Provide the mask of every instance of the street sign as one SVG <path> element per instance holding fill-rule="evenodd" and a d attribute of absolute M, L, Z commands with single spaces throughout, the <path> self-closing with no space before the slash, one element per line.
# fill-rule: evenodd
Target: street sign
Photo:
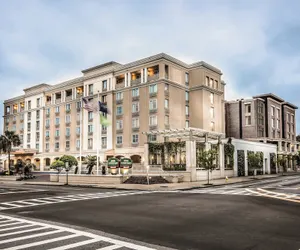
<path fill-rule="evenodd" d="M 108 163 L 107 164 L 108 168 L 118 168 L 119 166 L 119 160 L 116 158 L 110 158 L 109 160 L 108 158 Z"/>
<path fill-rule="evenodd" d="M 120 167 L 123 168 L 132 168 L 132 160 L 128 158 L 122 158 L 120 161 Z"/>

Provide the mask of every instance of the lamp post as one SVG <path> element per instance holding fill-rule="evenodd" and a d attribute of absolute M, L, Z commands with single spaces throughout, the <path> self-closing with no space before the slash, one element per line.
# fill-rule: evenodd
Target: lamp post
<path fill-rule="evenodd" d="M 66 177 L 66 185 L 68 185 L 68 178 L 69 166 L 69 162 L 67 162 L 65 163 Z"/>

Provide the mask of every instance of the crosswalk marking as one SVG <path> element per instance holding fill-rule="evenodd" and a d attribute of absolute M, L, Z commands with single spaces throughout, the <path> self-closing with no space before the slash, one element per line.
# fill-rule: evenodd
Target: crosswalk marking
<path fill-rule="evenodd" d="M 80 231 L 69 227 L 64 227 L 56 225 L 52 225 L 40 222 L 32 221 L 25 219 L 8 216 L 4 215 L 0 215 L 0 219 L 5 219 L 13 223 L 17 223 L 20 225 L 17 231 L 11 231 L 12 228 L 6 228 L 0 232 L 0 248 L 4 248 L 7 250 L 12 250 L 29 249 L 33 247 L 36 247 L 40 249 L 65 250 L 80 247 L 84 249 L 113 250 L 121 249 L 142 250 L 156 250 L 152 248 L 133 243 L 98 235 L 84 231 Z M 35 227 L 31 229 L 25 227 Z M 99 248 L 99 244 L 104 246 Z M 19 236 L 16 234 L 23 234 Z M 22 227 L 25 229 L 20 230 Z"/>
<path fill-rule="evenodd" d="M 0 203 L 0 211 L 3 210 L 28 207 L 35 206 L 51 204 L 69 202 L 85 200 L 96 199 L 115 197 L 141 194 L 145 194 L 153 192 L 154 191 L 132 191 L 127 191 L 110 192 L 79 194 L 62 196 L 44 197 L 32 199 L 20 200 L 8 202 L 4 202 Z"/>

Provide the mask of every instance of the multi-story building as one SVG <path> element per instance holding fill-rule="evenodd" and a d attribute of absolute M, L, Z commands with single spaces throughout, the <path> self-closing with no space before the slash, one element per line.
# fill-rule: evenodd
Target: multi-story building
<path fill-rule="evenodd" d="M 278 154 L 287 155 L 296 153 L 298 149 L 298 144 L 296 141 L 296 127 L 295 112 L 297 108 L 296 106 L 271 93 L 267 94 L 259 95 L 249 99 L 243 99 L 225 102 L 226 132 L 226 136 L 230 137 L 276 144 L 278 148 Z M 291 162 L 289 166 L 291 167 Z"/>
<path fill-rule="evenodd" d="M 102 161 L 112 156 L 123 156 L 130 157 L 136 162 L 143 161 L 144 143 L 148 141 L 159 141 L 163 139 L 155 136 L 146 139 L 142 132 L 152 130 L 175 129 L 187 127 L 193 127 L 215 132 L 225 133 L 224 108 L 224 88 L 225 84 L 221 79 L 222 74 L 220 70 L 202 61 L 192 64 L 187 64 L 163 53 L 126 64 L 110 62 L 87 69 L 82 71 L 83 76 L 55 85 L 41 84 L 24 90 L 24 95 L 4 101 L 4 126 L 5 130 L 12 130 L 19 134 L 22 140 L 21 148 L 15 154 L 15 160 L 19 157 L 33 161 L 42 170 L 47 169 L 54 160 L 65 153 L 79 157 L 80 147 L 83 156 L 96 154 L 97 148 L 100 148 L 100 156 Z M 82 97 L 86 97 L 96 104 L 99 99 L 106 104 L 111 113 L 106 118 L 112 123 L 109 127 L 100 126 L 98 114 L 82 110 Z"/>

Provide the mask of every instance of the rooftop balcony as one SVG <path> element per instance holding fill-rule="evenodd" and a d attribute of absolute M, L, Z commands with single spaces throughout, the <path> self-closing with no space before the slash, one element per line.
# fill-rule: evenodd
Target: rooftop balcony
<path fill-rule="evenodd" d="M 120 89 L 125 87 L 125 75 L 121 75 L 117 77 L 116 80 L 116 89 Z"/>
<path fill-rule="evenodd" d="M 132 86 L 137 85 L 141 83 L 141 72 L 139 71 L 134 71 L 136 72 L 132 72 L 131 75 L 131 84 Z"/>
<path fill-rule="evenodd" d="M 147 81 L 151 81 L 158 80 L 159 78 L 159 66 L 157 65 L 152 67 L 147 68 Z"/>

